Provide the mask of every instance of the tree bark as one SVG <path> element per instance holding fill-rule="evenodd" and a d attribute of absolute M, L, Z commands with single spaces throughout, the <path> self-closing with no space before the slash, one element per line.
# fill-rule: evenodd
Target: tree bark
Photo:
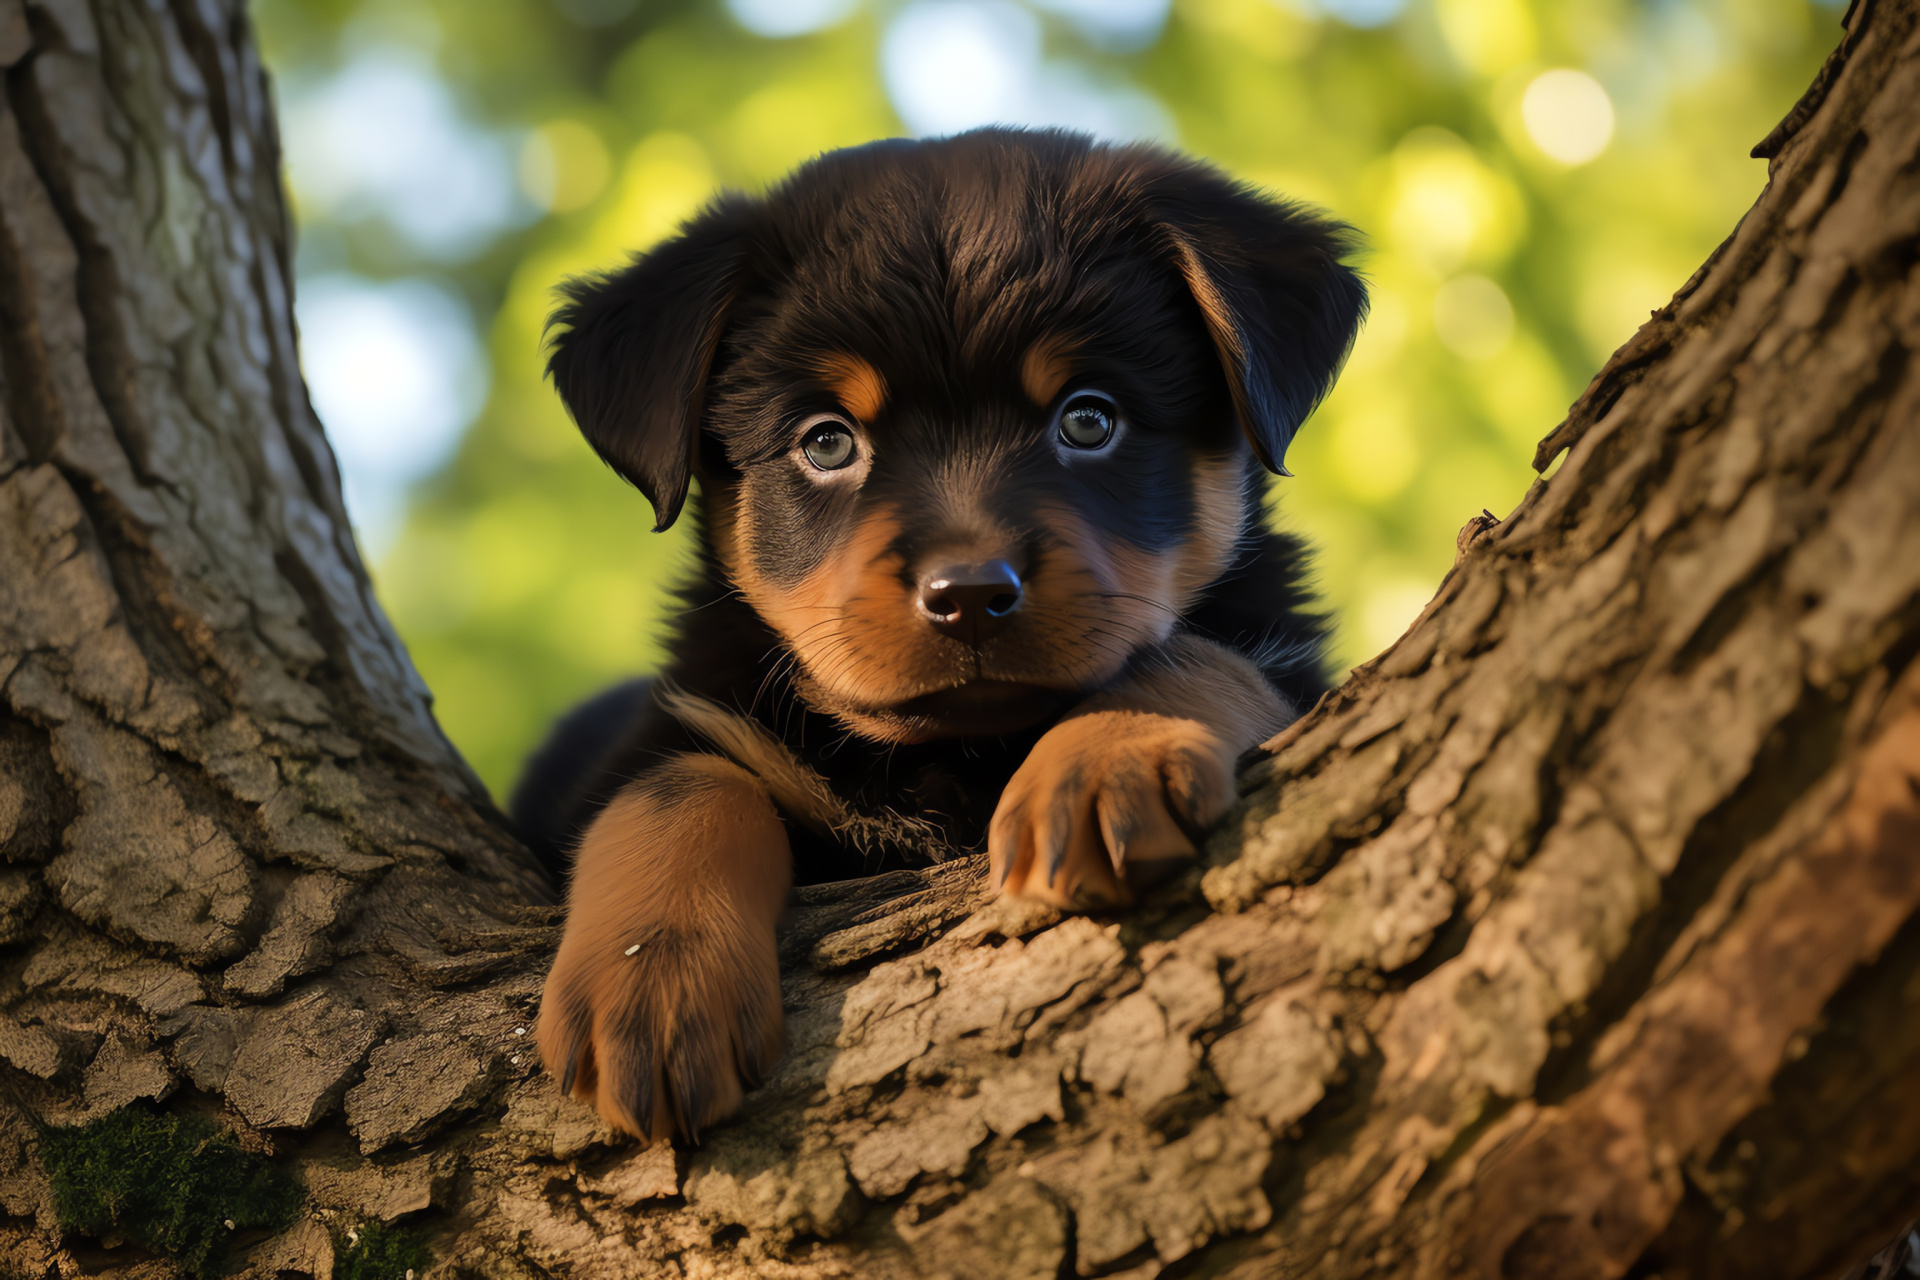
<path fill-rule="evenodd" d="M 1271 745 L 1201 867 L 1146 911 L 1087 919 L 986 901 L 977 860 L 799 891 L 782 936 L 791 1049 L 744 1115 L 688 1153 L 618 1141 L 538 1070 L 525 1036 L 554 936 L 550 899 L 433 725 L 424 693 L 368 590 L 293 358 L 287 237 L 269 102 L 240 12 L 220 0 L 0 5 L 7 97 L 0 119 L 0 694 L 0 1056 L 17 1103 L 0 1111 L 0 1261 L 20 1274 L 159 1274 L 135 1245 L 60 1234 L 41 1130 L 141 1105 L 209 1111 L 305 1184 L 302 1216 L 274 1234 L 236 1232 L 230 1261 L 259 1275 L 329 1274 L 384 1222 L 401 1223 L 451 1275 L 1836 1276 L 1890 1240 L 1920 1206 L 1920 376 L 1920 0 L 1855 0 L 1841 48 L 1765 150 L 1771 181 L 1731 239 L 1600 373 L 1535 459 L 1558 466 L 1503 523 L 1469 527 L 1457 566 L 1407 635 Z"/>

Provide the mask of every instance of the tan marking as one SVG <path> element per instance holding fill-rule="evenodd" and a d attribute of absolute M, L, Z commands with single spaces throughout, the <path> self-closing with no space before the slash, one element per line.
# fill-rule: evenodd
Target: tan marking
<path fill-rule="evenodd" d="M 1244 348 L 1230 309 L 1193 248 L 1183 240 L 1175 240 L 1175 254 L 1179 268 L 1201 310 L 1203 318 L 1215 343 L 1228 363 L 1230 379 L 1237 375 L 1245 356 Z"/>
<path fill-rule="evenodd" d="M 544 1063 L 558 1077 L 574 1062 L 573 1092 L 620 1130 L 656 1140 L 680 1127 L 671 1102 L 694 1086 L 710 1101 L 692 1120 L 696 1128 L 732 1112 L 742 1096 L 741 1065 L 756 1073 L 771 1066 L 783 1039 L 774 928 L 783 909 L 792 869 L 786 832 L 761 783 L 736 764 L 711 755 L 676 756 L 619 791 L 581 839 L 569 888 L 566 928 L 544 991 L 535 1037 Z M 652 1079 L 651 1113 L 637 1116 L 627 1104 L 634 1081 Z M 739 1043 L 743 1025 L 753 1028 L 752 1043 Z"/>
<path fill-rule="evenodd" d="M 1068 358 L 1076 344 L 1059 335 L 1047 335 L 1037 340 L 1026 352 L 1021 365 L 1021 384 L 1028 397 L 1039 407 L 1049 407 L 1074 370 Z"/>
<path fill-rule="evenodd" d="M 752 535 L 749 502 L 743 502 L 732 523 L 733 547 L 722 555 L 738 589 L 799 660 L 794 686 L 805 700 L 862 735 L 882 741 L 914 741 L 911 722 L 884 710 L 890 705 L 956 684 L 969 673 L 954 668 L 953 642 L 937 635 L 914 611 L 911 592 L 900 578 L 901 559 L 889 550 L 899 531 L 897 515 L 884 509 L 868 516 L 831 558 L 793 587 L 780 587 L 758 574 L 747 551 Z"/>
<path fill-rule="evenodd" d="M 1177 237 L 1174 245 L 1176 262 L 1201 312 L 1222 364 L 1237 417 L 1245 436 L 1262 462 L 1269 470 L 1278 471 L 1278 460 L 1270 457 L 1259 435 L 1254 414 L 1247 398 L 1245 374 L 1246 352 L 1229 306 L 1192 247 Z"/>
<path fill-rule="evenodd" d="M 758 777 L 781 809 L 820 835 L 828 835 L 850 824 L 853 814 L 819 774 L 798 759 L 788 747 L 758 723 L 738 715 L 711 701 L 664 683 L 656 688 L 655 701 L 682 725 Z"/>
<path fill-rule="evenodd" d="M 1224 573 L 1249 519 L 1242 472 L 1244 454 L 1212 457 L 1196 456 L 1193 462 L 1193 492 L 1196 517 L 1194 530 L 1177 552 L 1179 565 L 1173 578 L 1173 607 L 1182 614 L 1198 600 L 1204 589 Z"/>
<path fill-rule="evenodd" d="M 1073 508 L 1048 505 L 1038 516 L 1051 535 L 1047 564 L 1033 577 L 1033 607 L 1049 633 L 1043 647 L 1062 657 L 1078 657 L 1072 668 L 1081 687 L 1095 687 L 1117 676 L 1134 650 L 1167 638 L 1177 621 L 1175 582 L 1179 564 L 1175 552 L 1155 554 L 1105 536 Z"/>
<path fill-rule="evenodd" d="M 887 391 L 883 377 L 870 363 L 858 356 L 848 353 L 830 353 L 819 361 L 819 370 L 843 407 L 863 423 L 872 423 L 884 409 Z"/>
<path fill-rule="evenodd" d="M 753 573 L 742 577 L 743 593 L 801 660 L 808 673 L 839 696 L 862 705 L 876 705 L 908 697 L 939 685 L 913 678 L 919 630 L 927 630 L 913 614 L 911 596 L 899 577 L 900 560 L 890 549 L 900 530 L 894 514 L 882 511 L 867 517 L 832 557 L 792 587 L 778 587 Z"/>

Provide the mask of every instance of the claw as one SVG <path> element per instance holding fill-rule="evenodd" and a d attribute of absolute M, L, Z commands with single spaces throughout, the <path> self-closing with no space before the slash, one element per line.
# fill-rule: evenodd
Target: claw
<path fill-rule="evenodd" d="M 1000 860 L 995 883 L 996 891 L 1004 888 L 1016 871 L 1021 869 L 1026 851 L 1023 838 L 1024 815 L 1015 809 L 1007 813 L 996 813 L 989 836 L 989 847 Z"/>
<path fill-rule="evenodd" d="M 1103 794 L 1096 804 L 1096 815 L 1099 821 L 1103 840 L 1108 851 L 1115 876 L 1123 875 L 1128 849 L 1139 832 L 1140 825 L 1136 817 L 1116 803 L 1110 796 Z"/>
<path fill-rule="evenodd" d="M 769 1037 L 760 1001 L 748 999 L 743 1002 L 736 1021 L 734 1053 L 736 1070 L 746 1089 L 758 1088 L 764 1078 L 759 1049 Z"/>
<path fill-rule="evenodd" d="M 690 1142 L 697 1142 L 702 1112 L 705 1108 L 701 1085 L 702 1075 L 695 1061 L 698 1055 L 691 1051 L 685 1037 L 676 1040 L 670 1053 L 666 1072 L 669 1104 L 674 1116 L 676 1129 Z"/>
<path fill-rule="evenodd" d="M 616 1033 L 624 1043 L 619 1052 L 618 1073 L 603 1084 L 603 1090 L 613 1094 L 616 1101 L 625 1107 L 634 1124 L 644 1131 L 649 1130 L 653 1123 L 659 1081 L 656 1066 L 656 1038 L 643 1017 L 623 1021 Z M 611 1058 L 602 1064 L 604 1074 L 614 1069 L 615 1065 Z"/>
<path fill-rule="evenodd" d="M 1046 847 L 1046 883 L 1050 888 L 1064 865 L 1071 841 L 1073 829 L 1073 815 L 1067 804 L 1077 795 L 1077 790 L 1064 790 L 1049 814 L 1049 824 L 1045 835 Z"/>

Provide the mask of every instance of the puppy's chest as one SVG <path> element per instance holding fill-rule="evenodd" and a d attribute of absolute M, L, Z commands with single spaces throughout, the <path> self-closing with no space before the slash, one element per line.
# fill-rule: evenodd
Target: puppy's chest
<path fill-rule="evenodd" d="M 856 823 L 824 834 L 817 829 L 795 829 L 795 876 L 802 884 L 931 863 L 985 849 L 988 827 L 1004 787 L 1033 746 L 1037 733 L 1007 739 L 965 740 L 887 749 L 852 743 L 820 756 L 800 755 L 857 817 Z"/>

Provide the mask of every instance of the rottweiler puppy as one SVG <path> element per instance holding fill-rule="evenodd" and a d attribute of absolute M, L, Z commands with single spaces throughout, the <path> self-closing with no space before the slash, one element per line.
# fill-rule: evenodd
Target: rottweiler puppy
<path fill-rule="evenodd" d="M 1264 196 L 1201 163 L 1147 146 L 1104 146 L 1074 134 L 987 129 L 936 141 L 886 141 L 817 157 L 760 198 L 728 194 L 624 269 L 567 284 L 548 371 L 589 444 L 647 497 L 663 530 L 691 503 L 701 549 L 660 679 L 621 686 L 570 714 L 531 762 L 510 807 L 529 842 L 557 866 L 572 858 L 564 936 L 546 986 L 536 1034 L 545 1064 L 616 1127 L 644 1137 L 687 1136 L 728 1113 L 780 1053 L 783 1026 L 774 934 L 792 883 L 841 878 L 985 847 L 998 890 L 1080 910 L 1120 906 L 1195 853 L 1197 836 L 1230 805 L 1235 759 L 1280 729 L 1322 691 L 1325 625 L 1304 582 L 1303 548 L 1264 520 L 1265 477 L 1336 375 L 1366 306 L 1344 226 Z"/>

